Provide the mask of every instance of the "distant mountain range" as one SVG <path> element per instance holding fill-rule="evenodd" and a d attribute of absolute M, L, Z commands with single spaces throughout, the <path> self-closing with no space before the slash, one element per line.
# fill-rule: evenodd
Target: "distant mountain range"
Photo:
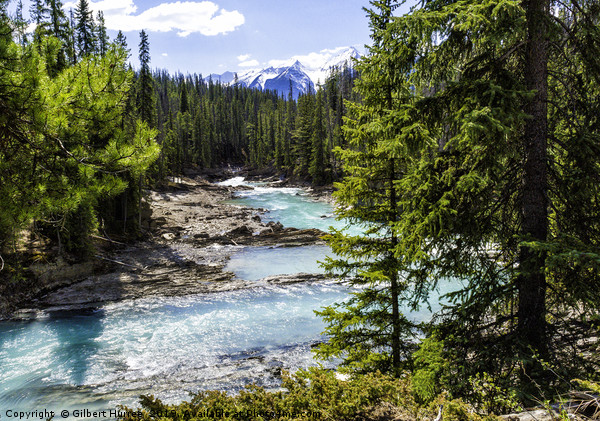
<path fill-rule="evenodd" d="M 323 83 L 330 72 L 332 68 L 342 66 L 346 63 L 351 64 L 353 58 L 359 58 L 361 55 L 355 47 L 348 47 L 340 50 L 324 64 L 320 66 L 311 68 L 297 61 L 288 66 L 276 67 L 271 67 L 263 69 L 255 69 L 247 71 L 243 73 L 238 73 L 237 83 L 241 86 L 263 90 L 272 90 L 276 91 L 281 95 L 287 96 L 289 94 L 291 85 L 293 99 L 297 99 L 299 95 L 315 89 L 315 85 L 320 82 Z M 235 80 L 235 73 L 229 71 L 222 74 L 212 74 L 204 80 L 212 79 L 213 83 L 217 81 L 223 84 L 232 84 Z"/>

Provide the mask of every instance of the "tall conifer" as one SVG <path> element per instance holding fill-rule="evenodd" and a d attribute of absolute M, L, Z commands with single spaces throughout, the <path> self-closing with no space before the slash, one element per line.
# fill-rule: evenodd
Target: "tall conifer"
<path fill-rule="evenodd" d="M 524 401 L 562 384 L 555 373 L 568 377 L 584 371 L 598 370 L 598 346 L 584 341 L 598 332 L 588 315 L 600 316 L 598 295 L 600 242 L 576 228 L 575 220 L 595 233 L 600 215 L 593 207 L 598 201 L 598 188 L 583 180 L 600 176 L 599 150 L 587 142 L 599 139 L 588 91 L 599 77 L 598 52 L 600 33 L 595 29 L 597 4 L 555 5 L 552 15 L 546 0 L 453 2 L 429 0 L 405 16 L 393 17 L 394 2 L 376 1 L 370 14 L 373 44 L 358 66 L 361 76 L 357 90 L 363 101 L 353 103 L 346 130 L 349 145 L 341 154 L 347 176 L 339 188 L 340 215 L 362 225 L 367 235 L 358 237 L 336 232 L 331 238 L 332 247 L 341 259 L 329 261 L 329 267 L 353 275 L 364 288 L 346 303 L 323 311 L 332 339 L 319 350 L 324 355 L 345 355 L 346 364 L 354 368 L 377 367 L 397 372 L 398 350 L 408 351 L 399 360 L 411 364 L 410 349 L 416 325 L 398 310 L 424 307 L 441 282 L 455 280 L 456 291 L 447 295 L 445 308 L 425 328 L 446 359 L 445 386 L 467 395 L 470 376 L 492 374 L 500 387 L 512 388 L 517 382 Z M 576 175 L 570 169 L 575 165 L 586 168 L 586 175 Z M 554 372 L 547 370 L 541 360 L 554 362 Z M 588 152 L 585 158 L 574 151 L 583 146 Z M 587 186 L 575 196 L 575 186 Z M 401 307 L 395 311 L 396 296 Z"/>
<path fill-rule="evenodd" d="M 79 0 L 75 10 L 75 20 L 76 24 L 75 28 L 78 54 L 81 57 L 89 55 L 95 52 L 96 48 L 96 42 L 94 34 L 94 26 L 95 26 L 92 13 L 87 0 Z"/>

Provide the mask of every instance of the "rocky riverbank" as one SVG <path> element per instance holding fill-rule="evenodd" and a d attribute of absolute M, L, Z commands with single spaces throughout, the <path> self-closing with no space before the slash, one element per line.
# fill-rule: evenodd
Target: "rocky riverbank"
<path fill-rule="evenodd" d="M 36 279 L 28 282 L 28 292 L 15 297 L 4 297 L 4 303 L 0 302 L 0 316 L 7 318 L 25 318 L 42 310 L 95 308 L 106 302 L 153 296 L 178 296 L 198 293 L 217 292 L 249 287 L 254 283 L 235 278 L 233 273 L 224 270 L 230 255 L 245 246 L 261 246 L 284 247 L 323 244 L 323 232 L 316 229 L 301 230 L 285 227 L 278 223 L 261 221 L 262 210 L 234 206 L 222 202 L 232 197 L 236 190 L 250 188 L 243 186 L 223 186 L 199 178 L 175 178 L 164 190 L 147 192 L 152 216 L 146 221 L 148 239 L 133 245 L 126 245 L 107 238 L 98 238 L 99 242 L 109 246 L 100 248 L 94 261 L 77 265 L 56 263 L 30 267 Z M 323 276 L 300 274 L 265 278 L 263 282 L 301 282 Z"/>

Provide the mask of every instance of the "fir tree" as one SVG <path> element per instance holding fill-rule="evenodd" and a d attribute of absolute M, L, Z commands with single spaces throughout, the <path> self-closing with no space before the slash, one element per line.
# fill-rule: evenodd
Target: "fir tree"
<path fill-rule="evenodd" d="M 101 56 L 105 55 L 108 49 L 109 38 L 107 34 L 107 30 L 106 29 L 104 16 L 102 11 L 98 11 L 97 16 L 97 21 L 95 38 L 97 39 L 98 52 Z"/>
<path fill-rule="evenodd" d="M 595 345 L 587 349 L 583 339 L 598 333 L 588 316 L 600 314 L 598 301 L 599 267 L 592 261 L 600 255 L 599 242 L 575 228 L 575 218 L 595 233 L 594 224 L 584 223 L 600 217 L 593 209 L 599 190 L 582 180 L 599 175 L 599 169 L 589 165 L 599 157 L 597 148 L 589 149 L 587 158 L 572 152 L 582 146 L 580 139 L 598 139 L 589 98 L 585 85 L 598 78 L 597 56 L 600 34 L 593 28 L 595 5 L 578 6 L 574 16 L 568 7 L 558 7 L 551 17 L 548 2 L 477 1 L 451 3 L 433 0 L 403 17 L 391 18 L 392 2 L 373 2 L 377 9 L 370 13 L 374 46 L 357 67 L 362 76 L 356 87 L 363 100 L 353 104 L 346 132 L 350 146 L 341 153 L 347 176 L 337 196 L 342 205 L 340 215 L 362 224 L 369 236 L 354 237 L 335 232 L 330 242 L 341 259 L 329 263 L 368 286 L 343 305 L 323 311 L 332 340 L 320 349 L 323 355 L 341 355 L 346 352 L 346 364 L 357 367 L 379 366 L 397 371 L 397 349 L 406 350 L 404 362 L 410 364 L 410 344 L 414 339 L 414 324 L 394 308 L 397 298 L 405 309 L 426 306 L 430 295 L 444 278 L 463 280 L 457 291 L 448 295 L 448 304 L 426 329 L 434 341 L 440 340 L 445 365 L 444 385 L 457 393 L 468 394 L 469 377 L 490 372 L 500 387 L 511 388 L 518 383 L 524 401 L 562 384 L 538 359 L 554 362 L 554 371 L 566 377 L 598 368 Z M 583 179 L 568 170 L 575 164 L 588 170 Z M 578 336 L 581 348 L 566 346 Z M 584 186 L 580 195 L 572 194 L 575 185 Z M 584 44 L 579 37 L 583 32 L 589 37 Z M 580 98 L 577 107 L 567 98 Z"/>
<path fill-rule="evenodd" d="M 75 17 L 76 25 L 75 25 L 78 54 L 81 57 L 89 55 L 95 52 L 96 48 L 96 40 L 94 36 L 94 22 L 92 12 L 89 7 L 89 4 L 87 0 L 79 0 L 75 12 Z"/>
<path fill-rule="evenodd" d="M 149 41 L 146 33 L 143 29 L 140 33 L 139 55 L 140 67 L 138 81 L 138 98 L 137 96 L 138 111 L 141 119 L 145 122 L 152 126 L 154 125 L 154 95 L 153 82 L 149 64 L 150 60 Z"/>

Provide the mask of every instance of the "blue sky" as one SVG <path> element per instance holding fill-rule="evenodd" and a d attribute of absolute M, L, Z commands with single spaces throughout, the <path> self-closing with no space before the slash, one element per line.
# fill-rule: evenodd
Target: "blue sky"
<path fill-rule="evenodd" d="M 182 1 L 161 0 L 88 0 L 93 10 L 103 10 L 111 38 L 116 37 L 116 28 L 124 31 L 131 51 L 133 64 L 137 67 L 137 50 L 140 29 L 145 29 L 149 36 L 151 51 L 151 67 L 165 69 L 172 73 L 179 71 L 183 73 L 221 73 L 227 70 L 241 72 L 250 68 L 262 68 L 295 58 L 316 63 L 321 59 L 325 60 L 337 47 L 356 46 L 362 53 L 364 45 L 370 43 L 368 21 L 362 8 L 368 5 L 368 0 L 207 0 Z M 62 0 L 66 8 L 75 7 L 76 0 Z M 29 1 L 24 1 L 24 9 L 28 8 Z"/>

